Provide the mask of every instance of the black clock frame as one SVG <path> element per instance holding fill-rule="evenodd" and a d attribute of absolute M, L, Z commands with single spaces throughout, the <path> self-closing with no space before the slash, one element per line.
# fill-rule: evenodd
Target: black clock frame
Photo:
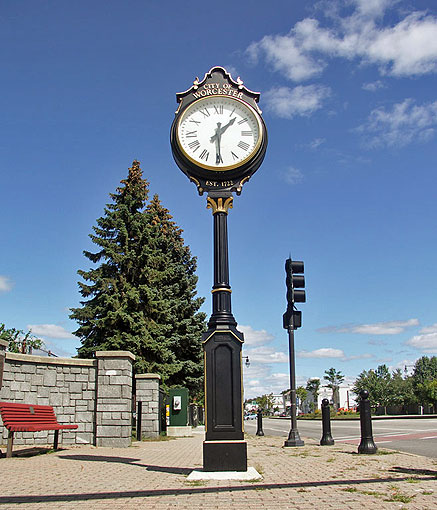
<path fill-rule="evenodd" d="M 212 191 L 235 192 L 239 195 L 243 186 L 258 169 L 264 159 L 267 147 L 267 130 L 258 105 L 260 94 L 252 91 L 243 86 L 243 82 L 238 78 L 236 82 L 224 68 L 216 66 L 209 71 L 201 82 L 196 78 L 192 87 L 186 91 L 176 94 L 179 105 L 171 127 L 170 140 L 173 156 L 176 163 L 189 179 L 196 184 L 199 194 Z M 252 107 L 259 116 L 262 128 L 260 133 L 261 141 L 259 148 L 250 159 L 241 165 L 229 170 L 209 170 L 201 167 L 186 158 L 177 141 L 177 128 L 179 120 L 186 108 L 195 102 L 206 97 L 218 97 L 226 96 L 232 98 L 236 98 Z"/>

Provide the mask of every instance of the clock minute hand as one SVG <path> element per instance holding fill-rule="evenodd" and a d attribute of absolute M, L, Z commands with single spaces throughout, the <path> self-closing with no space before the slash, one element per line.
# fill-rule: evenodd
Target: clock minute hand
<path fill-rule="evenodd" d="M 221 132 L 222 134 L 221 127 L 221 123 L 219 122 L 217 124 L 217 128 L 215 129 L 215 133 L 210 139 L 211 144 L 215 141 L 216 149 L 216 164 L 220 164 L 222 161 L 220 144 L 221 140 Z"/>
<path fill-rule="evenodd" d="M 219 164 L 223 162 L 221 154 L 221 136 L 227 129 L 230 126 L 235 122 L 236 118 L 232 118 L 226 125 L 222 127 L 220 122 L 217 123 L 217 127 L 215 131 L 215 133 L 210 139 L 211 143 L 215 141 L 216 145 L 216 164 Z"/>

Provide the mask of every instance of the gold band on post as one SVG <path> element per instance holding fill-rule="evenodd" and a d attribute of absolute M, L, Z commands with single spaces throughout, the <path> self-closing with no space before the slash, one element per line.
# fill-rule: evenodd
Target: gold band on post
<path fill-rule="evenodd" d="M 229 208 L 233 208 L 233 196 L 226 198 L 224 202 L 222 197 L 217 198 L 213 198 L 208 196 L 207 199 L 207 209 L 212 209 L 213 215 L 219 212 L 224 212 L 222 213 L 228 214 L 228 210 Z"/>
<path fill-rule="evenodd" d="M 211 293 L 219 292 L 222 291 L 232 293 L 232 290 L 228 288 L 215 288 L 217 289 L 213 289 L 212 288 Z"/>

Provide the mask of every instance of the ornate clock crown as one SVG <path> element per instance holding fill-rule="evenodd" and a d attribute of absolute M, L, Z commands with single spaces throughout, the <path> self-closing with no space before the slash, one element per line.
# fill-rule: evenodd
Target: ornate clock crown
<path fill-rule="evenodd" d="M 206 72 L 201 82 L 197 76 L 193 82 L 193 84 L 190 88 L 183 92 L 176 93 L 176 98 L 179 105 L 178 110 L 175 112 L 178 113 L 182 106 L 187 106 L 193 101 L 202 97 L 206 97 L 209 93 L 204 89 L 206 84 L 215 83 L 218 85 L 217 89 L 224 90 L 229 88 L 238 90 L 243 95 L 239 98 L 249 103 L 260 115 L 262 112 L 258 106 L 260 96 L 260 92 L 255 92 L 247 88 L 239 76 L 234 80 L 229 72 L 224 68 L 220 66 L 213 66 L 207 74 Z M 204 91 L 206 95 L 203 95 L 198 91 Z M 210 95 L 214 95 L 212 92 Z"/>

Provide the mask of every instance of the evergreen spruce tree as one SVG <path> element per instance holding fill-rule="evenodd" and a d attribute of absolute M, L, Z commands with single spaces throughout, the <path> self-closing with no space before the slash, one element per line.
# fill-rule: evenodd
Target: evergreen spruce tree
<path fill-rule="evenodd" d="M 87 300 L 81 301 L 81 308 L 72 308 L 70 318 L 75 319 L 80 326 L 75 333 L 81 339 L 82 345 L 78 350 L 79 357 L 91 358 L 97 350 L 130 350 L 136 357 L 134 368 L 137 373 L 151 372 L 160 374 L 165 386 L 183 385 L 189 388 L 192 398 L 201 395 L 203 373 L 201 335 L 205 328 L 205 314 L 198 312 L 203 302 L 203 298 L 196 298 L 196 260 L 184 244 L 181 229 L 177 227 L 168 211 L 161 204 L 156 194 L 148 204 L 148 182 L 144 179 L 138 161 L 134 161 L 127 178 L 121 181 L 121 186 L 111 196 L 113 202 L 104 209 L 104 215 L 98 219 L 89 238 L 100 248 L 96 253 L 84 251 L 84 255 L 97 266 L 87 271 L 79 270 L 79 274 L 85 282 L 79 282 L 80 293 Z"/>

